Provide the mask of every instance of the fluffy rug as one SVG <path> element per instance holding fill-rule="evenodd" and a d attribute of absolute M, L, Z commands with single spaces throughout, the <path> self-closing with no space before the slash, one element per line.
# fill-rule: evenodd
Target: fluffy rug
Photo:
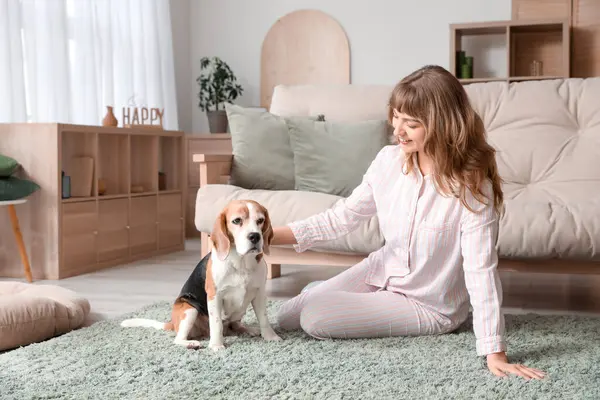
<path fill-rule="evenodd" d="M 301 332 L 282 333 L 283 342 L 267 343 L 258 338 L 226 337 L 227 350 L 216 354 L 207 349 L 195 351 L 172 345 L 172 333 L 145 328 L 120 328 L 119 321 L 132 315 L 163 320 L 169 317 L 170 304 L 164 301 L 113 321 L 104 321 L 50 340 L 11 351 L 0 355 L 0 398 L 5 399 L 216 399 L 222 398 L 259 399 L 321 398 L 326 399 L 356 398 L 367 399 L 409 398 L 430 399 L 466 398 L 483 399 L 548 399 L 553 398 L 600 399 L 600 318 L 528 315 L 506 316 L 511 359 L 546 371 L 549 375 L 545 381 L 526 381 L 517 377 L 501 379 L 490 374 L 474 351 L 474 338 L 470 321 L 455 333 L 433 337 L 324 341 L 313 340 Z M 271 301 L 269 309 L 271 319 L 280 303 Z M 251 308 L 246 320 L 256 323 Z"/>

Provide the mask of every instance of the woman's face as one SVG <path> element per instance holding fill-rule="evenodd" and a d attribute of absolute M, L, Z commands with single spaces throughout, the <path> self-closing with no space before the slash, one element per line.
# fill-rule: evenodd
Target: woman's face
<path fill-rule="evenodd" d="M 426 133 L 423 124 L 418 121 L 414 118 L 408 115 L 399 112 L 393 109 L 393 115 L 392 124 L 394 128 L 393 134 L 398 141 L 400 145 L 405 152 L 422 152 Z"/>

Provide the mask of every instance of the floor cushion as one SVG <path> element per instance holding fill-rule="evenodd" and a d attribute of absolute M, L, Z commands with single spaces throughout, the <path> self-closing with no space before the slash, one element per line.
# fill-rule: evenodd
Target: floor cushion
<path fill-rule="evenodd" d="M 326 210 L 343 197 L 317 192 L 289 190 L 250 190 L 238 187 L 234 185 L 216 184 L 203 187 L 197 191 L 195 214 L 195 226 L 201 232 L 208 233 L 212 231 L 215 219 L 228 202 L 235 199 L 249 199 L 257 201 L 268 209 L 272 225 L 281 226 Z M 378 218 L 375 216 L 360 223 L 357 229 L 347 235 L 331 241 L 316 244 L 311 250 L 339 253 L 354 253 L 367 254 L 380 248 L 384 245 L 384 240 L 379 228 Z"/>
<path fill-rule="evenodd" d="M 71 290 L 52 285 L 32 284 L 20 282 L 0 282 L 0 350 L 6 350 L 45 340 L 68 332 L 81 327 L 90 311 L 89 301 Z"/>

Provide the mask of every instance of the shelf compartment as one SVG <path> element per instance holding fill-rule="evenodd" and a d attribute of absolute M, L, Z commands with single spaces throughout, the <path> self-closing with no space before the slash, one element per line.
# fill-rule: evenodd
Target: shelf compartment
<path fill-rule="evenodd" d="M 140 135 L 130 135 L 130 194 L 155 193 L 158 189 L 158 136 L 140 134 Z"/>
<path fill-rule="evenodd" d="M 543 24 L 527 26 L 510 26 L 510 77 L 529 77 L 539 79 L 543 78 L 547 76 L 554 77 L 568 77 L 569 73 L 568 62 L 568 56 L 565 58 L 565 47 L 568 48 L 568 43 L 564 43 L 563 30 L 563 24 Z M 532 70 L 534 61 L 540 62 L 540 70 L 539 75 L 535 75 Z"/>
<path fill-rule="evenodd" d="M 159 191 L 164 191 L 181 190 L 183 185 L 181 173 L 183 156 L 183 137 L 167 136 L 159 136 L 159 164 L 158 187 Z"/>
<path fill-rule="evenodd" d="M 98 148 L 97 179 L 98 195 L 103 197 L 107 196 L 124 195 L 128 195 L 130 186 L 129 181 L 130 177 L 129 170 L 129 135 L 115 134 L 98 134 Z"/>
<path fill-rule="evenodd" d="M 61 146 L 60 171 L 64 171 L 65 175 L 70 177 L 70 199 L 95 197 L 97 194 L 97 187 L 95 178 L 96 172 L 95 164 L 97 149 L 97 134 L 93 132 L 85 132 L 72 131 L 68 132 L 63 132 L 61 136 Z"/>
<path fill-rule="evenodd" d="M 482 82 L 493 80 L 501 80 L 507 76 L 508 72 L 508 27 L 505 25 L 467 24 L 455 24 L 451 26 L 451 37 L 454 41 L 453 45 L 454 49 L 451 66 L 451 72 L 456 76 L 464 80 L 469 83 Z M 471 78 L 462 78 L 458 57 L 458 51 L 464 51 L 466 56 L 473 56 L 473 69 Z"/>

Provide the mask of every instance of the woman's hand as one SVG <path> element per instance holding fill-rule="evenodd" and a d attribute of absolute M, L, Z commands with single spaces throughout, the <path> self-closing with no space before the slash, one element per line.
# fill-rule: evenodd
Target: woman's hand
<path fill-rule="evenodd" d="M 527 380 L 534 379 L 542 379 L 545 377 L 545 373 L 539 370 L 525 366 L 521 364 L 513 364 L 509 363 L 505 352 L 501 352 L 499 353 L 494 353 L 487 355 L 487 362 L 488 368 L 495 376 L 506 377 L 508 372 L 514 374 L 521 376 Z"/>

